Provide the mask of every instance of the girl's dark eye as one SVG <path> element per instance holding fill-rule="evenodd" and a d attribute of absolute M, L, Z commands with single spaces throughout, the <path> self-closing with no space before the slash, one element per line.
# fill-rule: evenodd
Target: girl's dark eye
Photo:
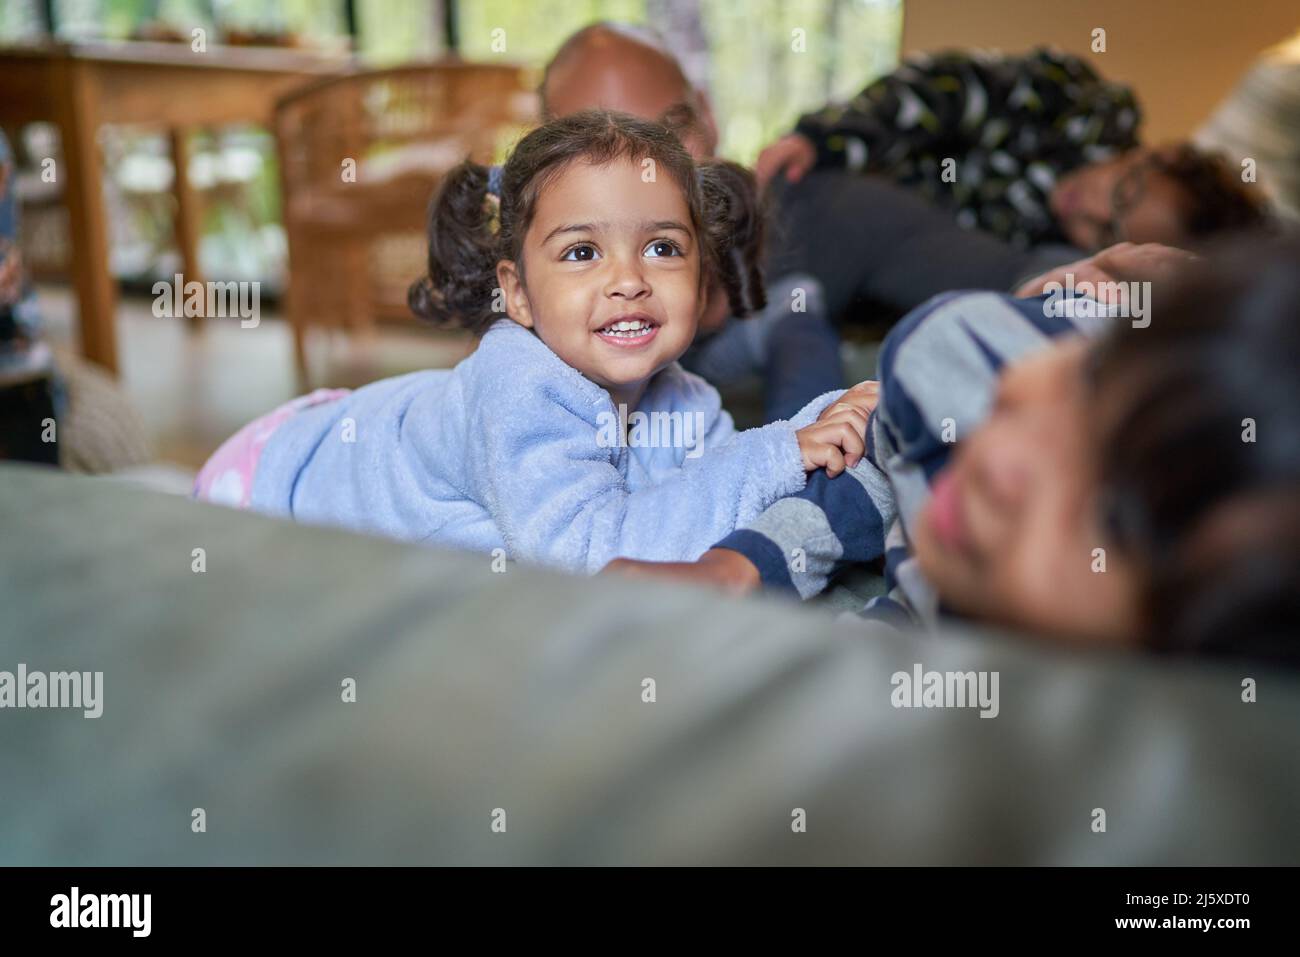
<path fill-rule="evenodd" d="M 591 261 L 598 257 L 594 246 L 583 244 L 572 247 L 564 252 L 561 258 L 564 261 L 573 261 L 584 262 Z"/>
<path fill-rule="evenodd" d="M 669 257 L 677 255 L 681 255 L 681 251 L 677 244 L 671 241 L 665 240 L 654 240 L 646 248 L 646 254 L 652 257 Z"/>

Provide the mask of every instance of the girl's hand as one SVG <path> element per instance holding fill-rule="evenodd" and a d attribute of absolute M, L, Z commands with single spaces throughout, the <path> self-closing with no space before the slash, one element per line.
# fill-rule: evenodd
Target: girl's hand
<path fill-rule="evenodd" d="M 865 438 L 870 416 L 879 399 L 879 383 L 869 380 L 858 384 L 825 409 L 814 424 L 798 431 L 797 435 L 805 469 L 811 471 L 818 467 L 825 467 L 829 477 L 834 478 L 847 468 L 855 467 L 865 453 Z"/>
<path fill-rule="evenodd" d="M 868 418 L 875 409 L 879 399 L 879 382 L 874 380 L 864 380 L 845 392 L 822 412 L 818 421 L 827 419 L 845 410 L 858 410 L 864 418 Z"/>
<path fill-rule="evenodd" d="M 694 562 L 657 562 L 628 559 L 616 559 L 607 564 L 599 574 L 622 574 L 638 577 L 658 578 L 700 583 L 714 586 L 732 594 L 744 594 L 756 590 L 762 582 L 757 569 L 743 554 L 728 549 L 712 548 Z"/>

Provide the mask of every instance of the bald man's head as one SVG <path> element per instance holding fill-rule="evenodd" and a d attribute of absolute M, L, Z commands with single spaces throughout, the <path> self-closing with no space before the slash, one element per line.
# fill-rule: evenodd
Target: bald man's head
<path fill-rule="evenodd" d="M 668 125 L 697 158 L 710 157 L 716 148 L 717 132 L 707 103 L 690 82 L 676 59 L 648 29 L 612 23 L 599 23 L 581 29 L 564 42 L 546 68 L 540 93 L 543 115 L 549 119 L 593 108 L 621 111 Z"/>

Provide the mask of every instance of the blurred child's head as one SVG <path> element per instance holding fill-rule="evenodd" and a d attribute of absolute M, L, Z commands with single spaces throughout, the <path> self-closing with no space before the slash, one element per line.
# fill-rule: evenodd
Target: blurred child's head
<path fill-rule="evenodd" d="M 467 161 L 449 174 L 431 205 L 429 225 L 429 272 L 411 290 L 410 305 L 417 314 L 436 321 L 454 323 L 480 334 L 504 316 L 531 330 L 565 362 L 611 392 L 634 394 L 656 373 L 679 358 L 693 340 L 711 283 L 722 286 L 736 315 L 745 315 L 764 304 L 758 261 L 763 225 L 751 174 L 736 165 L 718 161 L 696 164 L 675 136 L 664 127 L 623 114 L 589 111 L 550 121 L 521 140 L 500 172 L 499 198 L 488 195 L 489 169 Z"/>
<path fill-rule="evenodd" d="M 1162 650 L 1236 654 L 1295 663 L 1300 660 L 1300 310 L 1300 244 L 1249 247 L 1186 267 L 1156 302 L 1148 328 L 1135 328 L 1125 319 L 1095 344 L 1073 337 L 1006 369 L 989 419 L 962 444 L 934 484 L 934 495 L 917 522 L 913 542 L 918 561 L 946 604 L 959 612 L 1040 632 L 1100 641 L 1137 642 Z"/>

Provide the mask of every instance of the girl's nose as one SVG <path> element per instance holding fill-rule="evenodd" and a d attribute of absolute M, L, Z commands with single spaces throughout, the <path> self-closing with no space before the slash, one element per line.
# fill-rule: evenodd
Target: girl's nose
<path fill-rule="evenodd" d="M 650 295 L 650 287 L 641 268 L 639 257 L 635 261 L 615 260 L 611 263 L 613 267 L 604 290 L 606 297 L 634 300 Z"/>

